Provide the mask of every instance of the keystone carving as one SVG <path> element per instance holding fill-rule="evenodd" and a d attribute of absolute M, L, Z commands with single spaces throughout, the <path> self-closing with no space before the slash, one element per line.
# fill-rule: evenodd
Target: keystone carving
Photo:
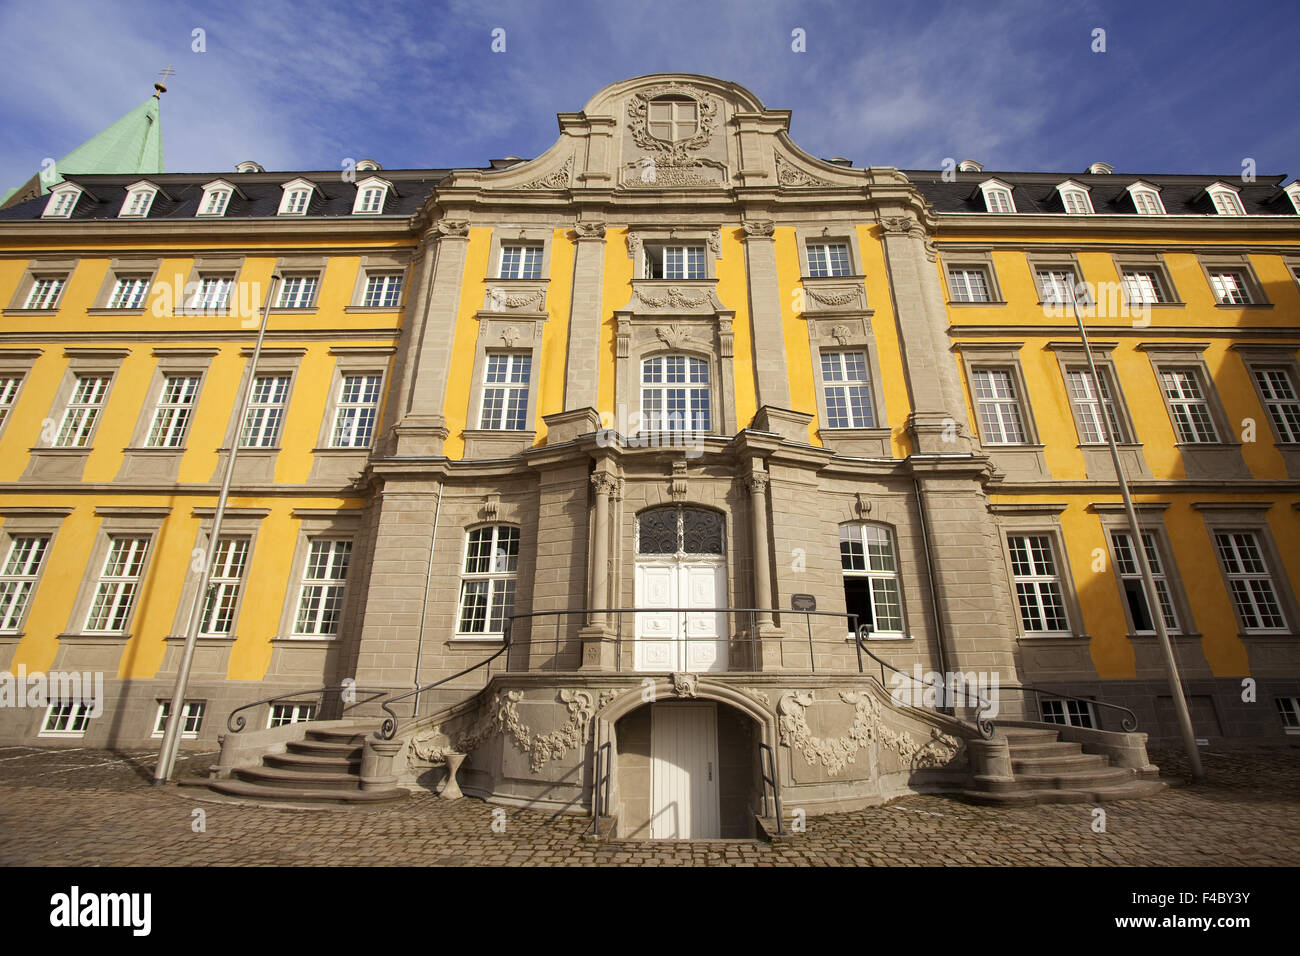
<path fill-rule="evenodd" d="M 680 328 L 674 325 L 656 327 L 655 331 L 656 337 L 671 349 L 677 349 L 684 343 L 694 340 L 690 328 Z"/>
<path fill-rule="evenodd" d="M 830 332 L 831 336 L 840 346 L 847 345 L 850 335 L 850 331 L 847 326 L 841 325 L 834 325 Z"/>
<path fill-rule="evenodd" d="M 672 465 L 672 476 L 670 482 L 670 496 L 676 503 L 687 499 L 687 473 L 685 461 L 675 461 Z"/>
<path fill-rule="evenodd" d="M 504 344 L 508 348 L 513 348 L 521 338 L 521 334 L 518 328 L 510 325 L 501 331 L 501 338 Z"/>
<path fill-rule="evenodd" d="M 679 697 L 696 698 L 698 689 L 698 676 L 692 673 L 672 673 L 670 677 L 674 694 Z"/>

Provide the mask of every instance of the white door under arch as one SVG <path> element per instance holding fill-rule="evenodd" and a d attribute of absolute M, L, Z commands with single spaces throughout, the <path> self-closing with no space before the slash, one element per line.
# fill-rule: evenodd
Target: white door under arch
<path fill-rule="evenodd" d="M 721 515 L 703 510 L 671 506 L 653 509 L 638 516 L 637 555 L 635 571 L 635 670 L 645 672 L 722 672 L 728 669 L 728 622 L 726 613 L 702 613 L 688 609 L 716 609 L 726 607 L 726 566 L 722 551 Z"/>

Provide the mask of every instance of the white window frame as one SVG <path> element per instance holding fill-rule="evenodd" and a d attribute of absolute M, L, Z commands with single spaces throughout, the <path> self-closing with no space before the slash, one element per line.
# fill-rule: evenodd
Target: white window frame
<path fill-rule="evenodd" d="M 992 284 L 990 280 L 988 268 L 983 265 L 971 263 L 958 263 L 947 266 L 948 287 L 951 301 L 957 303 L 990 303 L 994 301 Z M 983 286 L 983 297 L 977 297 L 969 277 L 976 274 Z"/>
<path fill-rule="evenodd" d="M 810 278 L 834 278 L 854 275 L 853 252 L 851 244 L 845 240 L 820 239 L 806 241 L 806 252 Z M 842 254 L 832 254 L 832 250 L 842 250 Z"/>
<path fill-rule="evenodd" d="M 114 284 L 106 308 L 118 310 L 143 310 L 148 299 L 152 276 L 140 274 L 123 274 L 115 276 Z"/>
<path fill-rule="evenodd" d="M 841 560 L 841 579 L 850 578 L 867 581 L 871 607 L 872 621 L 871 638 L 886 640 L 906 639 L 907 635 L 907 623 L 896 536 L 890 526 L 874 522 L 847 522 L 839 525 L 839 536 Z M 873 566 L 887 553 L 892 568 Z M 881 607 L 889 608 L 891 591 L 896 611 L 882 615 Z M 897 627 L 879 628 L 882 619 L 889 623 L 897 623 Z M 844 567 L 846 560 L 852 565 L 859 559 L 862 567 Z M 859 550 L 854 552 L 855 543 Z M 865 622 L 859 621 L 859 628 Z"/>
<path fill-rule="evenodd" d="M 1028 637 L 1047 636 L 1068 636 L 1072 634 L 1069 602 L 1062 576 L 1065 567 L 1058 554 L 1056 536 L 1046 531 L 1007 531 L 1006 539 L 1017 611 L 1021 632 Z M 1028 609 L 1022 598 L 1031 597 L 1035 620 L 1042 625 L 1050 623 L 1044 593 L 1050 593 L 1053 586 L 1062 626 L 1055 628 L 1043 626 L 1032 628 L 1026 614 Z M 1027 544 L 1018 552 L 1028 558 L 1028 563 L 1021 562 L 1029 571 L 1017 571 L 1017 547 L 1011 542 L 1022 538 Z M 1051 564 L 1050 570 L 1041 562 L 1042 548 L 1035 548 L 1034 541 L 1047 542 L 1046 556 Z"/>
<path fill-rule="evenodd" d="M 35 311 L 56 311 L 67 285 L 68 275 L 46 274 L 48 275 L 34 275 L 22 308 Z"/>
<path fill-rule="evenodd" d="M 300 579 L 292 626 L 293 637 L 304 638 L 331 639 L 338 637 L 342 627 L 348 577 L 353 549 L 353 539 L 326 535 L 321 535 L 308 538 L 308 548 Z M 312 590 L 320 591 L 310 599 L 317 602 L 314 609 L 308 610 L 306 603 Z M 316 570 L 325 572 L 318 576 L 313 576 Z M 312 560 L 322 556 L 323 563 Z M 332 616 L 328 609 L 332 606 L 334 611 Z M 311 629 L 304 629 L 305 623 Z"/>
<path fill-rule="evenodd" d="M 1093 215 L 1094 211 L 1090 198 L 1088 187 L 1071 181 L 1068 181 L 1060 184 L 1057 188 L 1065 213 L 1071 215 Z"/>
<path fill-rule="evenodd" d="M 25 375 L 18 373 L 5 373 L 0 375 L 0 431 L 8 420 L 21 389 L 25 379 Z"/>
<path fill-rule="evenodd" d="M 109 535 L 108 544 L 99 575 L 91 594 L 90 606 L 86 616 L 84 632 L 94 634 L 121 634 L 127 631 L 136 608 L 143 572 L 146 567 L 153 544 L 152 535 L 137 533 L 114 533 Z M 134 573 L 109 573 L 114 570 L 129 570 L 134 567 Z M 104 617 L 97 628 L 91 626 L 97 617 Z M 116 621 L 121 622 L 119 627 L 101 625 L 112 625 Z M 107 616 L 99 614 L 106 607 Z M 127 546 L 120 550 L 119 543 Z M 121 563 L 114 564 L 116 557 Z"/>
<path fill-rule="evenodd" d="M 511 615 L 517 591 L 518 571 L 521 550 L 522 535 L 519 525 L 500 523 L 466 529 L 461 566 L 460 593 L 457 607 L 453 640 L 501 640 L 504 636 L 504 621 Z M 475 601 L 475 611 L 482 611 L 466 621 L 467 598 L 481 584 L 486 584 L 486 590 L 482 592 L 482 603 Z M 488 550 L 483 553 L 484 531 Z M 501 623 L 501 629 L 492 629 L 496 623 Z M 479 570 L 486 559 L 486 570 Z M 477 546 L 472 554 L 471 545 Z"/>
<path fill-rule="evenodd" d="M 1300 181 L 1294 181 L 1283 189 L 1288 197 L 1296 214 L 1300 214 Z"/>
<path fill-rule="evenodd" d="M 1207 273 L 1216 304 L 1229 306 L 1250 305 L 1256 304 L 1249 273 L 1243 267 L 1227 266 L 1208 266 Z M 1229 289 L 1224 280 L 1230 277 L 1233 281 L 1234 289 Z M 1238 297 L 1243 301 L 1235 301 Z"/>
<path fill-rule="evenodd" d="M 187 306 L 186 311 L 197 313 L 222 314 L 228 311 L 230 298 L 238 273 L 224 271 L 199 272 L 192 298 Z M 212 296 L 212 289 L 218 289 L 220 293 L 219 298 Z"/>
<path fill-rule="evenodd" d="M 1167 215 L 1158 188 L 1145 183 L 1138 182 L 1126 187 L 1137 215 Z"/>
<path fill-rule="evenodd" d="M 642 278 L 669 280 L 700 280 L 709 278 L 708 248 L 706 243 L 691 241 L 654 241 L 644 241 L 642 248 Z M 656 270 L 662 274 L 655 275 Z M 669 272 L 681 273 L 674 275 Z"/>
<path fill-rule="evenodd" d="M 995 179 L 991 179 L 979 184 L 987 213 L 995 214 L 1015 214 L 1017 211 L 1014 200 L 1013 188 L 1008 184 Z"/>
<path fill-rule="evenodd" d="M 219 180 L 203 185 L 203 192 L 194 216 L 217 218 L 224 217 L 236 188 L 231 184 Z"/>
<path fill-rule="evenodd" d="M 241 423 L 238 438 L 240 448 L 278 448 L 286 413 L 288 398 L 292 385 L 292 374 L 288 372 L 273 372 L 257 375 L 251 391 L 244 421 Z M 263 382 L 270 383 L 266 389 L 261 388 Z M 250 438 L 258 439 L 250 442 Z"/>
<path fill-rule="evenodd" d="M 541 279 L 543 274 L 544 247 L 541 243 L 523 242 L 502 242 L 500 246 L 496 279 Z M 516 259 L 513 263 L 507 260 Z"/>
<path fill-rule="evenodd" d="M 73 387 L 62 416 L 59 429 L 52 447 L 59 448 L 84 448 L 89 447 L 113 381 L 113 375 L 90 372 L 79 372 L 74 375 Z M 83 389 L 83 382 L 89 385 L 89 389 Z"/>
<path fill-rule="evenodd" d="M 381 215 L 384 211 L 392 184 L 381 178 L 372 176 L 358 181 L 355 185 L 356 193 L 352 210 L 353 215 Z M 377 202 L 372 199 L 377 194 Z M 358 165 L 357 169 L 362 168 Z"/>
<path fill-rule="evenodd" d="M 405 272 L 401 270 L 376 269 L 367 271 L 362 285 L 359 305 L 364 308 L 391 310 L 401 309 L 405 285 Z M 371 303 L 372 298 L 379 301 Z"/>
<path fill-rule="evenodd" d="M 50 196 L 41 218 L 52 219 L 66 219 L 71 217 L 80 199 L 85 192 L 82 188 L 70 183 L 64 183 L 51 189 Z M 68 196 L 72 197 L 69 202 Z"/>
<path fill-rule="evenodd" d="M 1127 419 L 1121 412 L 1111 368 L 1097 364 L 1098 381 L 1094 381 L 1090 370 L 1085 366 L 1069 364 L 1066 368 L 1066 388 L 1068 400 L 1076 425 L 1080 445 L 1107 444 L 1107 438 L 1101 417 L 1103 410 L 1109 412 L 1108 421 L 1117 444 L 1125 444 L 1133 441 L 1127 430 Z M 1085 387 L 1076 389 L 1076 384 Z"/>
<path fill-rule="evenodd" d="M 822 350 L 820 354 L 824 399 L 826 410 L 826 429 L 865 429 L 878 427 L 873 386 L 871 379 L 871 357 L 865 349 Z M 840 409 L 847 418 L 847 423 L 836 424 L 833 419 L 832 394 L 838 394 L 840 401 Z M 856 371 L 860 372 L 860 377 L 849 378 L 848 356 L 858 356 L 861 360 Z M 855 409 L 852 398 L 855 391 L 861 400 L 862 409 Z"/>
<path fill-rule="evenodd" d="M 1135 305 L 1159 305 L 1168 304 L 1172 301 L 1170 293 L 1166 286 L 1163 270 L 1156 267 L 1131 265 L 1122 267 L 1120 271 L 1121 281 L 1128 303 Z"/>
<path fill-rule="evenodd" d="M 1261 400 L 1273 426 L 1277 441 L 1282 444 L 1293 443 L 1300 444 L 1300 387 L 1297 383 L 1293 365 L 1259 362 L 1250 364 L 1249 371 L 1256 385 Z M 1284 394 L 1275 381 L 1265 379 L 1271 373 L 1278 373 L 1288 394 Z"/>
<path fill-rule="evenodd" d="M 1284 732 L 1289 735 L 1300 734 L 1300 697 L 1290 696 L 1276 696 L 1275 702 Z"/>
<path fill-rule="evenodd" d="M 320 284 L 320 274 L 314 272 L 286 273 L 278 288 L 276 302 L 274 308 L 300 310 L 310 309 L 315 307 Z M 303 296 L 304 287 L 309 291 Z"/>
<path fill-rule="evenodd" d="M 485 357 L 478 429 L 487 430 L 525 431 L 529 428 L 528 412 L 532 380 L 532 351 L 489 351 Z M 523 379 L 517 378 L 522 367 Z"/>
<path fill-rule="evenodd" d="M 202 382 L 202 375 L 175 374 L 164 376 L 162 387 L 143 447 L 154 448 L 184 448 Z"/>
<path fill-rule="evenodd" d="M 309 722 L 315 719 L 317 708 L 316 703 L 275 703 L 269 708 L 267 729 L 302 722 Z"/>
<path fill-rule="evenodd" d="M 1096 710 L 1092 701 L 1083 699 L 1063 698 L 1043 698 L 1040 702 L 1041 717 L 1044 723 L 1052 723 L 1065 726 L 1072 726 L 1090 729 L 1100 729 L 1097 721 Z"/>
<path fill-rule="evenodd" d="M 9 548 L 3 563 L 0 567 L 0 633 L 10 634 L 19 633 L 40 580 L 41 573 L 52 542 L 51 534 L 38 534 L 22 533 L 9 536 Z M 29 545 L 25 551 L 19 552 L 23 544 Z"/>
<path fill-rule="evenodd" d="M 228 637 L 233 635 L 239 612 L 244 580 L 251 558 L 252 543 L 249 535 L 221 535 L 213 560 L 210 578 L 210 589 L 204 603 L 200 620 L 199 635 L 211 637 Z"/>
<path fill-rule="evenodd" d="M 153 202 L 159 190 L 151 184 L 145 183 L 138 183 L 127 187 L 127 195 L 119 209 L 118 218 L 147 218 L 151 209 Z"/>
<path fill-rule="evenodd" d="M 1199 367 L 1193 366 L 1175 365 L 1158 367 L 1159 383 L 1168 408 L 1177 441 L 1188 444 L 1219 444 L 1223 442 L 1209 398 L 1207 384 Z"/>
<path fill-rule="evenodd" d="M 1008 367 L 986 366 L 974 366 L 971 370 L 971 394 L 979 427 L 981 443 L 991 445 L 1021 445 L 1030 443 L 1028 430 L 1026 426 L 1019 389 L 1020 385 L 1015 369 Z M 998 388 L 984 389 L 988 394 L 981 394 L 980 376 L 989 376 L 989 385 L 996 385 L 992 376 L 1003 376 L 1008 387 L 1003 395 Z M 1018 432 L 1018 436 L 1012 437 L 1011 426 Z M 1014 410 L 1014 414 L 1007 414 L 1008 407 Z"/>
<path fill-rule="evenodd" d="M 52 702 L 47 708 L 38 737 L 60 737 L 79 738 L 84 736 L 90 722 L 93 718 L 91 714 L 96 708 L 96 704 L 93 700 L 85 701 Z M 57 718 L 63 722 L 63 727 L 51 728 L 50 724 Z"/>
<path fill-rule="evenodd" d="M 1212 542 L 1238 623 L 1245 634 L 1280 634 L 1289 632 L 1288 613 L 1271 561 L 1271 556 L 1259 531 L 1248 527 L 1240 528 L 1224 526 L 1211 528 Z M 1248 605 L 1250 613 L 1257 622 L 1263 620 L 1255 585 L 1262 585 L 1271 598 L 1274 611 L 1282 624 L 1274 626 L 1249 626 L 1242 605 Z M 1257 563 L 1262 570 L 1248 569 L 1242 558 L 1242 542 L 1236 539 L 1244 536 L 1250 539 Z M 1244 586 L 1244 595 L 1234 588 L 1234 582 Z"/>
<path fill-rule="evenodd" d="M 703 356 L 681 353 L 659 353 L 642 357 L 639 366 L 638 385 L 640 397 L 640 431 L 653 432 L 685 432 L 708 433 L 713 431 L 714 424 L 712 374 L 709 360 Z M 679 417 L 673 417 L 676 413 L 669 410 L 670 397 L 676 392 L 681 392 L 683 414 Z M 681 381 L 670 381 L 669 376 L 674 374 L 673 365 L 680 360 L 683 377 Z M 657 379 L 647 382 L 646 376 L 652 363 L 658 363 L 659 374 Z M 658 410 L 652 414 L 648 398 L 657 396 Z M 701 412 L 699 392 L 703 393 L 702 411 L 707 417 L 706 422 L 700 423 Z M 701 369 L 704 377 L 701 381 L 695 378 Z"/>
<path fill-rule="evenodd" d="M 282 185 L 282 195 L 277 214 L 281 216 L 306 216 L 308 212 L 314 194 L 317 188 L 315 184 L 303 179 L 296 179 Z M 306 193 L 299 207 L 297 196 L 302 193 Z"/>
<path fill-rule="evenodd" d="M 1091 304 L 1087 290 L 1080 277 L 1078 269 L 1070 264 L 1035 264 L 1033 274 L 1041 305 L 1068 307 L 1076 300 L 1082 308 Z"/>
<path fill-rule="evenodd" d="M 1229 216 L 1245 216 L 1245 210 L 1237 190 L 1222 183 L 1216 183 L 1206 188 L 1206 192 L 1210 198 L 1216 215 Z"/>
<path fill-rule="evenodd" d="M 383 374 L 379 372 L 349 371 L 341 373 L 330 433 L 330 448 L 369 448 L 373 443 L 378 422 L 378 415 L 383 396 Z M 349 384 L 355 381 L 359 382 L 359 397 L 353 400 L 346 400 L 349 394 Z M 365 421 L 367 409 L 370 412 L 365 433 L 359 423 Z M 366 398 L 372 385 L 374 390 L 373 399 Z M 349 424 L 345 426 L 344 422 L 350 415 Z"/>
<path fill-rule="evenodd" d="M 1155 634 L 1154 619 L 1145 590 L 1145 586 L 1133 547 L 1131 532 L 1123 529 L 1107 529 L 1114 569 L 1119 582 L 1127 616 L 1134 634 Z M 1162 551 L 1160 537 L 1153 531 L 1142 529 L 1141 534 L 1145 554 L 1157 591 L 1157 595 L 1166 629 L 1169 634 L 1181 634 L 1183 630 L 1178 608 Z M 1139 628 L 1128 598 L 1130 582 L 1137 582 L 1138 591 L 1146 608 L 1146 614 L 1151 620 L 1151 627 Z"/>
<path fill-rule="evenodd" d="M 206 701 L 196 700 L 186 700 L 182 708 L 182 718 L 183 722 L 182 739 L 197 739 L 206 711 Z M 171 703 L 170 701 L 159 701 L 154 727 L 151 738 L 161 738 L 164 734 Z"/>

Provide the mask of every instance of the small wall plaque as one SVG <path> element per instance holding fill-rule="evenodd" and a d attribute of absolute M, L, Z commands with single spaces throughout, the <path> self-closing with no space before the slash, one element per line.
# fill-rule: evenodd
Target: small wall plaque
<path fill-rule="evenodd" d="M 815 596 L 810 594 L 793 594 L 791 597 L 791 608 L 798 611 L 815 611 L 817 607 Z"/>

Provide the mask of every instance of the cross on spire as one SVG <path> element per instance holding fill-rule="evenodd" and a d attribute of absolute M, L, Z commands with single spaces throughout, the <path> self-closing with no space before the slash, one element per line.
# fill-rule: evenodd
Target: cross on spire
<path fill-rule="evenodd" d="M 159 75 L 165 80 L 176 73 L 175 69 L 172 65 L 168 65 L 163 70 L 159 71 Z M 154 98 L 160 98 L 161 93 L 166 92 L 166 87 L 162 81 L 154 83 L 155 89 Z"/>

